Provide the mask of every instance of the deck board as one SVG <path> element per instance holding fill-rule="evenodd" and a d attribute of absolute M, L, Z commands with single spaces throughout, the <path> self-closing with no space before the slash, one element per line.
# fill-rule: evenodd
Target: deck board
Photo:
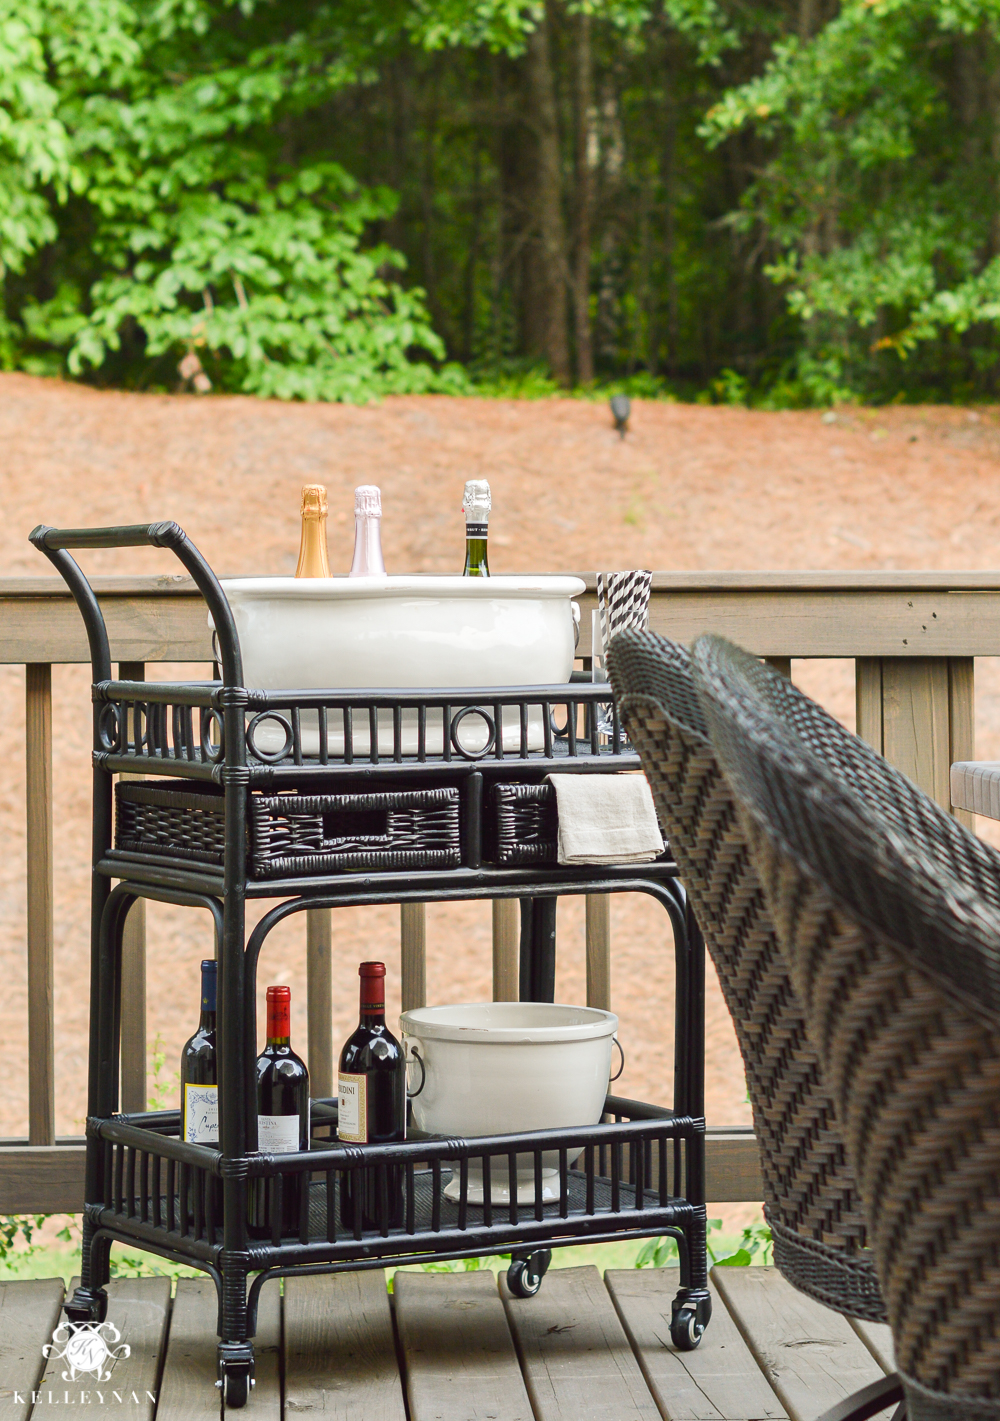
<path fill-rule="evenodd" d="M 396 1272 L 394 1283 L 394 1306 L 405 1369 L 410 1421 L 532 1421 L 532 1411 L 493 1272 L 477 1272 L 430 1274 Z"/>
<path fill-rule="evenodd" d="M 592 1265 L 550 1271 L 535 1298 L 514 1298 L 501 1277 L 501 1292 L 536 1421 L 641 1421 L 659 1421 L 659 1414 L 597 1267 Z"/>
<path fill-rule="evenodd" d="M 257 1329 L 254 1339 L 255 1365 L 255 1384 L 250 1393 L 247 1406 L 239 1411 L 231 1410 L 227 1413 L 231 1418 L 244 1417 L 251 1421 L 282 1421 L 281 1377 L 282 1301 L 278 1282 L 271 1282 L 262 1288 L 259 1299 Z M 213 1319 L 212 1330 L 214 1335 L 215 1324 Z M 217 1340 L 213 1334 L 213 1343 Z"/>
<path fill-rule="evenodd" d="M 112 1374 L 106 1382 L 87 1374 L 72 1381 L 62 1375 L 68 1369 L 65 1361 L 54 1356 L 49 1358 L 40 1384 L 36 1415 L 47 1415 L 51 1404 L 66 1404 L 64 1397 L 69 1394 L 77 1411 L 105 1412 L 121 1398 L 127 1404 L 130 1421 L 153 1421 L 161 1357 L 166 1338 L 171 1288 L 170 1279 L 164 1277 L 112 1279 L 107 1288 L 109 1302 L 107 1320 L 121 1333 L 118 1342 L 109 1341 L 109 1345 L 129 1347 L 129 1354 L 109 1361 L 105 1369 Z"/>
<path fill-rule="evenodd" d="M 221 1396 L 214 1384 L 217 1376 L 216 1357 L 217 1294 L 213 1280 L 180 1278 L 177 1282 L 176 1293 L 172 1306 L 169 1331 L 156 1413 L 157 1421 L 204 1421 L 208 1417 L 218 1421 L 221 1415 Z"/>
<path fill-rule="evenodd" d="M 785 1281 L 774 1267 L 715 1267 L 711 1277 L 761 1369 L 793 1421 L 811 1421 L 840 1400 L 885 1374 L 847 1319 L 805 1296 Z"/>
<path fill-rule="evenodd" d="M 888 1374 L 896 1371 L 891 1330 L 887 1324 L 866 1322 L 859 1319 L 849 1319 L 851 1326 L 864 1343 L 881 1368 Z"/>
<path fill-rule="evenodd" d="M 650 1390 L 665 1421 L 786 1421 L 786 1411 L 764 1376 L 713 1284 L 713 1317 L 700 1346 L 691 1353 L 674 1350 L 670 1337 L 671 1304 L 680 1284 L 679 1268 L 608 1270 L 604 1279 Z"/>
<path fill-rule="evenodd" d="M 392 1307 L 381 1271 L 286 1279 L 284 1300 L 274 1283 L 263 1288 L 255 1345 L 258 1379 L 244 1414 L 248 1421 L 288 1421 L 307 1412 L 348 1421 L 656 1421 L 810 1421 L 824 1409 L 892 1368 L 891 1335 L 885 1326 L 850 1321 L 795 1292 L 772 1267 L 713 1269 L 714 1313 L 704 1341 L 694 1353 L 677 1353 L 669 1341 L 670 1304 L 680 1280 L 677 1270 L 611 1270 L 603 1281 L 594 1267 L 550 1271 L 536 1299 L 514 1299 L 491 1272 L 397 1273 Z M 56 1404 L 105 1413 L 120 1395 L 136 1421 L 223 1421 L 216 1377 L 216 1296 L 208 1279 L 179 1279 L 173 1304 L 168 1278 L 113 1279 L 108 1314 L 131 1354 L 113 1362 L 107 1383 L 86 1376 L 64 1381 L 65 1360 L 41 1357 L 61 1314 L 61 1279 L 0 1283 L 0 1421 L 39 1421 Z"/>
<path fill-rule="evenodd" d="M 287 1278 L 284 1307 L 285 1409 L 290 1417 L 307 1411 L 342 1421 L 366 1421 L 369 1417 L 387 1421 L 406 1421 L 386 1279 L 381 1270 Z"/>
<path fill-rule="evenodd" d="M 32 1394 L 42 1374 L 44 1362 L 41 1347 L 50 1340 L 58 1321 L 64 1294 L 63 1279 L 12 1281 L 0 1285 L 0 1421 L 26 1421 L 32 1406 Z"/>

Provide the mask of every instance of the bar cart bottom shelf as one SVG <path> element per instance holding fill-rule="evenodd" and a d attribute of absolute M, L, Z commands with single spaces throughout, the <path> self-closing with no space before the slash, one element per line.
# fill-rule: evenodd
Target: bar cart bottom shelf
<path fill-rule="evenodd" d="M 353 1235 L 341 1214 L 339 1188 L 334 1191 L 333 1228 L 328 1206 L 332 1194 L 325 1179 L 308 1182 L 307 1226 L 294 1238 L 283 1237 L 280 1244 L 257 1239 L 250 1244 L 247 1321 L 251 1338 L 255 1330 L 257 1303 L 262 1285 L 281 1276 L 419 1264 L 473 1256 L 510 1255 L 506 1282 L 515 1296 L 526 1298 L 538 1293 L 555 1248 L 584 1242 L 636 1238 L 658 1233 L 674 1236 L 681 1253 L 682 1271 L 691 1281 L 672 1299 L 671 1341 L 680 1351 L 697 1348 L 711 1317 L 711 1299 L 695 1259 L 703 1247 L 704 1209 L 633 1180 L 601 1176 L 592 1170 L 566 1169 L 559 1198 L 549 1202 L 477 1204 L 450 1200 L 444 1192 L 452 1178 L 461 1182 L 461 1169 L 412 1169 L 405 1225 Z M 148 1195 L 136 1218 L 123 1198 L 116 1207 L 88 1207 L 85 1234 L 93 1244 L 103 1237 L 133 1235 L 148 1248 L 152 1244 L 142 1213 L 180 1222 L 183 1213 L 180 1194 L 160 1194 L 158 1201 Z M 244 1406 L 253 1383 L 253 1344 L 246 1342 L 219 1342 L 219 1381 L 229 1408 Z M 108 1299 L 103 1287 L 80 1287 L 65 1305 L 69 1320 L 80 1325 L 103 1320 Z M 307 1243 L 314 1250 L 330 1249 L 327 1257 L 303 1264 L 286 1256 Z M 207 1255 L 222 1249 L 222 1228 L 203 1229 L 200 1242 Z M 168 1229 L 155 1250 L 178 1257 L 169 1243 L 181 1243 L 181 1236 Z"/>
<path fill-rule="evenodd" d="M 526 1201 L 524 1183 L 519 1186 L 518 1216 L 521 1222 L 546 1220 L 569 1225 L 590 1215 L 602 1216 L 606 1222 L 614 1215 L 619 1230 L 629 1230 L 629 1213 L 636 1210 L 636 1189 L 632 1183 L 615 1183 L 609 1178 L 590 1175 L 590 1195 L 588 1199 L 588 1175 L 582 1170 L 570 1169 L 567 1174 L 565 1206 L 568 1218 L 561 1217 L 558 1176 L 554 1182 L 557 1197 L 543 1202 L 540 1209 L 535 1208 L 533 1195 Z M 492 1190 L 492 1221 L 487 1221 L 485 1204 L 474 1201 L 470 1193 L 465 1210 L 447 1193 L 450 1183 L 459 1183 L 459 1170 L 441 1170 L 440 1221 L 434 1222 L 435 1186 L 432 1169 L 414 1171 L 414 1230 L 417 1234 L 472 1232 L 505 1222 L 510 1208 L 505 1184 L 503 1201 L 495 1181 Z M 309 1218 L 309 1239 L 328 1238 L 326 1188 L 322 1181 L 310 1185 Z M 393 1245 L 393 1255 L 411 1233 L 409 1229 L 390 1229 L 385 1239 Z M 689 1215 L 692 1206 L 683 1199 L 668 1198 L 664 1207 L 677 1211 L 678 1217 Z M 350 1237 L 351 1228 L 342 1218 L 338 1200 L 336 1215 L 336 1237 L 340 1240 Z M 644 1194 L 648 1205 L 657 1197 L 647 1187 Z M 364 1245 L 379 1244 L 367 1234 Z M 492 1251 L 484 1243 L 483 1254 Z M 643 1207 L 641 1196 L 638 1209 Z"/>

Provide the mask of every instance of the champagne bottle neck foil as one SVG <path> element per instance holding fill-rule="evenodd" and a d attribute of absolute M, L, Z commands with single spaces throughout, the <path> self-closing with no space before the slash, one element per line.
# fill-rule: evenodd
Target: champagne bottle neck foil
<path fill-rule="evenodd" d="M 328 578 L 330 574 L 328 561 L 326 529 L 327 503 L 326 489 L 323 485 L 311 484 L 302 487 L 300 511 L 302 521 L 299 557 L 295 577 Z"/>
<path fill-rule="evenodd" d="M 380 488 L 373 485 L 362 485 L 355 488 L 355 516 L 381 518 L 382 514 Z"/>
<path fill-rule="evenodd" d="M 491 506 L 490 484 L 485 480 L 468 480 L 465 485 L 463 504 L 467 526 L 467 536 L 485 537 Z"/>
<path fill-rule="evenodd" d="M 355 542 L 354 555 L 350 572 L 350 576 L 386 576 L 386 571 L 382 554 L 380 533 L 381 507 L 380 489 L 376 486 L 360 486 L 355 491 Z"/>

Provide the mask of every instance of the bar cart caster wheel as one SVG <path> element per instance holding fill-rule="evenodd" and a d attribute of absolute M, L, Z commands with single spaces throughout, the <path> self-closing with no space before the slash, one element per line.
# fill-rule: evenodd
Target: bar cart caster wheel
<path fill-rule="evenodd" d="M 551 1262 L 552 1253 L 550 1249 L 543 1249 L 530 1254 L 520 1254 L 514 1256 L 507 1270 L 507 1282 L 509 1290 L 515 1297 L 528 1298 L 537 1294 L 541 1286 L 542 1280 Z"/>
<path fill-rule="evenodd" d="M 227 1409 L 241 1409 L 247 1404 L 249 1393 L 249 1376 L 245 1368 L 238 1371 L 228 1367 L 225 1374 L 224 1389 L 225 1405 Z"/>
<path fill-rule="evenodd" d="M 700 1296 L 688 1297 L 673 1300 L 670 1332 L 673 1344 L 679 1351 L 692 1351 L 698 1347 L 702 1339 L 711 1316 L 711 1296 L 707 1292 Z"/>
<path fill-rule="evenodd" d="M 244 1408 L 248 1401 L 250 1389 L 254 1384 L 254 1362 L 252 1349 L 231 1347 L 224 1350 L 220 1345 L 218 1366 L 219 1380 L 216 1384 L 223 1392 L 225 1408 L 238 1409 Z"/>
<path fill-rule="evenodd" d="M 75 1326 L 103 1323 L 107 1317 L 108 1299 L 106 1291 L 102 1288 L 90 1290 L 81 1286 L 76 1289 L 64 1306 L 64 1312 L 69 1323 Z"/>

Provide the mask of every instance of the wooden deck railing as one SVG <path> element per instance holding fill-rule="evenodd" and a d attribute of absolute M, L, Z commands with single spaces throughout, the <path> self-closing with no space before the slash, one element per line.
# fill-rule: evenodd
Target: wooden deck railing
<path fill-rule="evenodd" d="M 949 764 L 973 757 L 974 695 L 973 657 L 1000 655 L 1000 573 L 679 573 L 654 576 L 650 625 L 684 643 L 707 631 L 723 634 L 789 673 L 791 658 L 852 658 L 856 664 L 857 731 L 944 806 L 949 804 Z M 49 578 L 0 579 L 0 663 L 25 665 L 28 1022 L 29 1086 L 27 1138 L 0 1141 L 0 1212 L 73 1211 L 82 1199 L 83 1141 L 55 1137 L 55 1052 L 53 1003 L 52 663 L 88 662 L 87 644 L 77 608 L 61 583 Z M 177 576 L 95 579 L 116 660 L 124 678 L 142 679 L 146 663 L 210 661 L 211 653 L 204 605 L 189 579 Z M 125 1110 L 143 1109 L 146 1101 L 145 981 L 145 924 L 141 903 L 133 909 L 127 925 L 123 990 L 122 1101 Z M 319 1092 L 332 1090 L 330 918 L 322 909 L 307 914 L 308 1063 Z M 708 1151 L 708 1194 L 712 1203 L 760 1198 L 755 1142 L 749 1130 L 711 1130 Z M 609 1005 L 611 942 L 606 898 L 587 900 L 587 998 L 594 1005 Z M 401 975 L 403 1008 L 424 1002 L 425 933 L 422 907 L 410 904 L 401 911 Z M 497 999 L 512 999 L 517 991 L 517 926 L 514 902 L 494 903 L 493 981 Z M 580 656 L 588 656 L 595 577 L 586 575 Z"/>

